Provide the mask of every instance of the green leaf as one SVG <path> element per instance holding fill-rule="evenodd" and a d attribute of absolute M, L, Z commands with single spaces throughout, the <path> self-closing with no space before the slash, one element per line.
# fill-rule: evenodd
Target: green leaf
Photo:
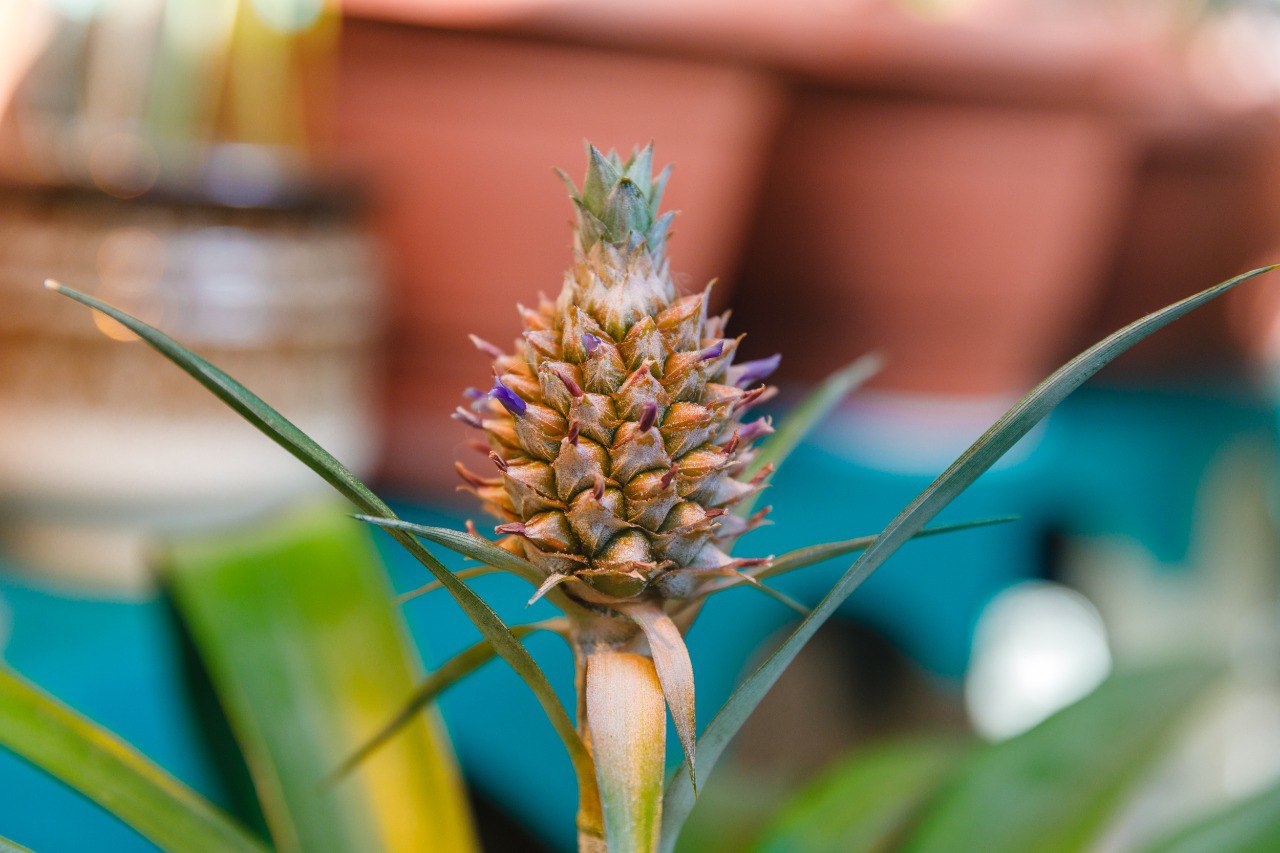
<path fill-rule="evenodd" d="M 886 744 L 855 755 L 837 764 L 789 802 L 763 832 L 755 848 L 758 853 L 851 853 L 892 850 L 898 845 L 905 827 L 940 786 L 969 747 L 951 738 L 917 738 Z"/>
<path fill-rule="evenodd" d="M 164 552 L 165 579 L 198 650 L 244 754 L 274 840 L 281 850 L 360 851 L 394 842 L 413 850 L 477 850 L 462 785 L 438 719 L 418 718 L 396 745 L 339 786 L 324 785 L 325 779 L 374 726 L 394 713 L 413 686 L 413 665 L 378 556 L 361 529 L 332 506 L 296 510 L 265 527 L 173 542 Z"/>
<path fill-rule="evenodd" d="M 883 367 L 883 360 L 878 354 L 872 353 L 863 356 L 830 376 L 789 412 L 778 429 L 744 470 L 742 479 L 749 479 L 770 465 L 777 469 L 817 424 L 821 421 L 853 391 L 874 376 Z M 735 514 L 745 517 L 750 515 L 761 493 L 757 492 L 742 501 L 735 509 Z"/>
<path fill-rule="evenodd" d="M 810 546 L 792 551 L 775 558 L 752 574 L 761 580 L 816 564 L 857 551 L 866 550 L 875 540 L 877 536 L 871 535 L 841 541 Z M 920 530 L 912 536 L 913 540 L 937 535 L 958 532 L 1017 521 L 1017 516 L 1006 516 L 937 526 Z"/>
<path fill-rule="evenodd" d="M 94 801 L 164 849 L 181 853 L 213 850 L 240 851 L 265 851 L 261 842 L 190 789 L 120 739 L 67 707 L 10 671 L 0 668 L 0 744 Z"/>
<path fill-rule="evenodd" d="M 1161 328 L 1244 281 L 1275 268 L 1266 267 L 1243 274 L 1144 317 L 1102 340 L 1068 362 L 1015 404 L 929 486 L 896 516 L 792 634 L 736 689 L 700 737 L 697 757 L 701 779 L 711 772 L 728 743 L 805 643 L 868 576 L 991 466 L 1068 395 L 1118 355 Z M 663 849 L 670 851 L 680 828 L 694 804 L 693 792 L 681 769 L 670 783 L 664 808 Z"/>
<path fill-rule="evenodd" d="M 188 374 L 262 432 L 318 474 L 340 494 L 370 516 L 394 520 L 394 512 L 341 463 L 276 410 L 224 372 L 158 330 L 104 302 L 53 281 L 46 281 L 45 286 L 116 320 Z M 493 610 L 406 531 L 390 528 L 388 533 L 437 578 L 456 600 L 463 611 L 512 668 L 529 685 L 567 749 L 589 814 L 597 812 L 594 768 L 590 756 L 562 704 L 536 662 Z"/>
<path fill-rule="evenodd" d="M 1189 705 L 1206 694 L 1222 673 L 1222 667 L 1204 664 L 1181 664 L 1128 673 L 1110 678 L 1093 693 L 1027 732 L 979 752 L 959 771 L 907 841 L 906 849 L 919 853 L 1074 851 L 1088 849 L 1125 801 L 1146 770 L 1165 751 Z"/>
<path fill-rule="evenodd" d="M 1280 849 L 1280 785 L 1276 785 L 1229 808 L 1180 829 L 1147 847 L 1147 853 L 1267 853 Z"/>
<path fill-rule="evenodd" d="M 396 604 L 403 604 L 444 587 L 439 581 L 432 581 L 424 585 L 400 594 L 395 597 Z M 490 566 L 478 566 L 455 571 L 454 575 L 460 580 L 467 580 L 477 577 L 498 572 L 500 570 Z M 512 625 L 512 632 L 517 633 Z"/>
<path fill-rule="evenodd" d="M 396 518 L 356 515 L 355 519 L 393 531 L 400 531 L 410 533 L 441 545 L 490 567 L 515 574 L 536 587 L 543 581 L 543 573 L 531 563 L 493 543 L 468 533 L 445 528 L 422 525 Z"/>
<path fill-rule="evenodd" d="M 536 587 L 541 586 L 545 580 L 541 571 L 531 563 L 488 541 L 466 532 L 417 524 L 400 519 L 358 515 L 357 519 L 388 530 L 419 536 L 482 563 L 486 566 L 515 574 Z M 558 590 L 548 590 L 544 595 L 565 613 L 586 613 L 584 609 Z M 454 573 L 455 578 L 461 577 L 463 573 Z"/>
<path fill-rule="evenodd" d="M 333 775 L 337 778 L 345 776 L 399 732 L 444 691 L 491 660 L 496 655 L 492 645 L 483 639 L 447 661 L 420 683 L 400 710 L 341 763 Z M 512 626 L 511 631 L 518 637 L 522 638 L 539 631 L 550 631 L 564 635 L 568 632 L 568 622 L 563 617 L 536 623 Z"/>
<path fill-rule="evenodd" d="M 32 853 L 28 848 L 6 838 L 0 837 L 0 853 Z"/>

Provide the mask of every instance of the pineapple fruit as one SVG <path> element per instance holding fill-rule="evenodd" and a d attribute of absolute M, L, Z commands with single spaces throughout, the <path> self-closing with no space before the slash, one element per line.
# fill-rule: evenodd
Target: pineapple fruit
<path fill-rule="evenodd" d="M 524 330 L 509 352 L 473 336 L 474 345 L 493 359 L 493 385 L 487 392 L 469 389 L 470 406 L 457 408 L 456 417 L 484 434 L 479 445 L 496 469 L 487 476 L 457 464 L 465 485 L 498 520 L 499 544 L 535 566 L 541 584 L 533 599 L 548 595 L 567 612 L 577 667 L 579 733 L 594 759 L 599 797 L 582 797 L 578 820 L 581 850 L 646 850 L 656 849 L 660 822 L 666 728 L 664 702 L 669 708 L 693 777 L 695 726 L 693 672 L 682 636 L 708 593 L 754 578 L 744 571 L 767 560 L 730 557 L 735 540 L 762 523 L 767 509 L 748 517 L 732 510 L 763 489 L 769 466 L 747 476 L 757 440 L 772 432 L 769 420 L 750 413 L 775 391 L 763 382 L 778 365 L 779 357 L 734 363 L 741 338 L 726 337 L 727 314 L 708 316 L 710 286 L 683 296 L 673 280 L 664 249 L 673 215 L 658 210 L 671 167 L 652 177 L 652 145 L 636 150 L 627 161 L 587 144 L 588 168 L 580 190 L 562 173 L 576 209 L 573 261 L 555 301 L 542 296 L 536 308 L 518 307 Z"/>
<path fill-rule="evenodd" d="M 540 594 L 559 584 L 575 599 L 601 606 L 639 600 L 663 601 L 671 609 L 713 587 L 707 582 L 760 562 L 729 557 L 734 541 L 761 522 L 764 512 L 745 520 L 731 513 L 734 505 L 761 489 L 767 470 L 748 480 L 740 476 L 753 454 L 756 440 L 773 431 L 767 418 L 750 418 L 751 409 L 774 392 L 761 382 L 777 367 L 778 357 L 734 364 L 740 338 L 725 337 L 728 314 L 708 317 L 709 289 L 681 296 L 664 252 L 673 212 L 658 213 L 670 169 L 651 177 L 652 145 L 636 151 L 626 162 L 588 145 L 589 167 L 580 191 L 564 176 L 577 211 L 573 263 L 554 302 L 542 296 L 536 309 L 518 308 L 525 329 L 509 354 L 473 336 L 475 345 L 494 359 L 492 390 L 468 392 L 473 401 L 455 417 L 483 432 L 495 471 L 488 477 L 457 465 L 466 485 L 501 522 L 496 529 L 505 545 L 534 564 L 546 576 Z"/>

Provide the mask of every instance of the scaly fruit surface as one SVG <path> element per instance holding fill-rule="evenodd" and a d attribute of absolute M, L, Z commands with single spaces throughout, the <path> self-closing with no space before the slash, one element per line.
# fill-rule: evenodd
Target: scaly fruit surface
<path fill-rule="evenodd" d="M 761 522 L 763 512 L 744 520 L 730 512 L 736 503 L 759 490 L 766 471 L 747 481 L 741 474 L 753 455 L 753 442 L 772 431 L 768 419 L 751 417 L 750 410 L 774 392 L 761 382 L 777 367 L 778 357 L 734 364 L 740 339 L 725 336 L 726 314 L 708 318 L 709 288 L 682 296 L 672 277 L 664 250 L 673 213 L 658 213 L 670 167 L 652 177 L 652 145 L 635 151 L 627 161 L 587 145 L 589 166 L 580 191 L 564 176 L 577 212 L 573 261 L 556 300 L 541 297 L 537 308 L 518 307 L 524 330 L 509 353 L 473 336 L 474 345 L 493 358 L 493 386 L 487 393 L 470 389 L 471 404 L 457 409 L 456 418 L 482 431 L 495 474 L 487 477 L 457 465 L 466 485 L 502 523 L 495 528 L 504 545 L 536 565 L 547 577 L 539 594 L 559 584 L 579 600 L 605 605 L 641 599 L 689 600 L 711 586 L 706 582 L 759 562 L 729 557 L 734 540 Z"/>

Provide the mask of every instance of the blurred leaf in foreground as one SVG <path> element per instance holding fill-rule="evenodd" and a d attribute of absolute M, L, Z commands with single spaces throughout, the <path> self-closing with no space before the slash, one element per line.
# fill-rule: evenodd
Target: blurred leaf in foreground
<path fill-rule="evenodd" d="M 255 531 L 174 542 L 165 553 L 166 578 L 245 756 L 275 843 L 282 850 L 362 851 L 366 850 L 465 851 L 477 848 L 463 790 L 450 749 L 434 714 L 423 714 L 351 775 L 332 785 L 325 780 L 352 751 L 398 710 L 414 689 L 415 674 L 403 629 L 393 609 L 391 591 L 375 551 L 359 525 L 328 505 L 300 510 Z"/>

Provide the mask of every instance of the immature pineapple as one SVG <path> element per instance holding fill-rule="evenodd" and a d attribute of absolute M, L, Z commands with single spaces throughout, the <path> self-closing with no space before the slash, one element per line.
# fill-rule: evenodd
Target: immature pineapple
<path fill-rule="evenodd" d="M 759 523 L 761 515 L 745 520 L 729 512 L 737 502 L 761 489 L 764 471 L 748 482 L 740 475 L 753 454 L 753 441 L 772 431 L 767 419 L 748 419 L 748 411 L 774 391 L 760 383 L 778 366 L 778 356 L 734 365 L 739 339 L 723 337 L 728 314 L 707 318 L 708 290 L 680 297 L 663 250 L 673 213 L 657 213 L 670 168 L 652 178 L 652 145 L 635 151 L 625 163 L 588 145 L 589 166 L 580 192 L 564 174 L 577 210 L 574 259 L 555 302 L 542 298 L 536 310 L 519 307 L 525 330 L 510 354 L 473 336 L 474 344 L 494 358 L 492 391 L 470 391 L 472 406 L 459 409 L 455 417 L 484 431 L 497 476 L 485 477 L 457 465 L 468 486 L 503 523 L 496 528 L 507 546 L 546 573 L 540 595 L 559 583 L 576 598 L 603 605 L 643 599 L 680 600 L 696 597 L 709 583 L 755 562 L 727 556 L 736 538 Z"/>

